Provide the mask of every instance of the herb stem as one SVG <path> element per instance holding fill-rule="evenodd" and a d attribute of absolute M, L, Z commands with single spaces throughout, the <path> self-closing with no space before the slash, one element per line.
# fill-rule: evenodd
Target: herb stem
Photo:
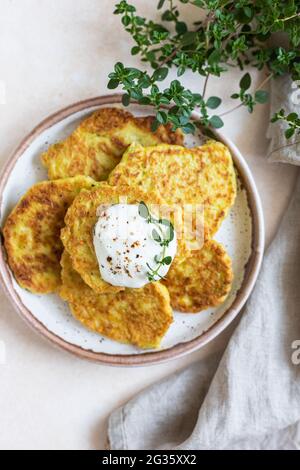
<path fill-rule="evenodd" d="M 285 148 L 294 146 L 298 144 L 300 144 L 300 140 L 298 141 L 293 142 L 295 143 L 286 144 L 282 146 L 275 148 L 272 152 L 272 153 L 276 152 Z"/>
<path fill-rule="evenodd" d="M 283 18 L 281 19 L 279 18 L 275 21 L 278 22 L 285 22 L 300 16 L 300 13 L 296 13 L 298 14 L 291 15 L 290 17 Z"/>
<path fill-rule="evenodd" d="M 206 76 L 204 83 L 202 95 L 203 100 L 205 97 L 206 92 L 209 78 L 210 76 L 209 72 Z"/>
<path fill-rule="evenodd" d="M 264 85 L 270 81 L 270 79 L 275 75 L 272 73 L 268 75 L 261 83 L 256 89 L 255 91 L 257 91 L 261 89 Z"/>
<path fill-rule="evenodd" d="M 242 107 L 243 105 L 244 107 L 244 103 L 241 103 L 232 108 L 220 114 L 219 113 L 219 117 L 221 117 L 225 116 Z"/>
<path fill-rule="evenodd" d="M 166 245 L 164 245 L 162 253 L 161 258 L 157 263 L 157 266 L 155 270 L 149 265 L 148 266 L 151 271 L 149 274 L 153 280 L 155 280 L 155 276 L 159 276 L 161 280 L 162 278 L 163 277 L 159 275 L 159 271 L 162 265 L 163 265 L 163 261 L 165 257 L 166 253 Z"/>
<path fill-rule="evenodd" d="M 178 51 L 178 48 L 175 48 L 172 53 L 168 56 L 160 63 L 160 67 L 162 67 L 168 63 L 168 62 L 174 58 Z"/>

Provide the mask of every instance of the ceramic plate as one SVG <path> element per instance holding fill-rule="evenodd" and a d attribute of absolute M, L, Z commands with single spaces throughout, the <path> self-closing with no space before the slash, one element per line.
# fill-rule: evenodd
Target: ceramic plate
<path fill-rule="evenodd" d="M 174 311 L 174 321 L 162 342 L 161 350 L 143 352 L 135 347 L 114 342 L 86 329 L 72 317 L 67 305 L 56 295 L 34 295 L 19 287 L 13 277 L 7 264 L 3 245 L 0 256 L 0 272 L 5 289 L 19 313 L 34 329 L 57 345 L 83 358 L 116 365 L 138 365 L 158 363 L 187 353 L 201 347 L 218 335 L 236 316 L 248 297 L 254 285 L 262 260 L 264 233 L 261 205 L 253 179 L 245 161 L 235 146 L 220 133 L 216 131 L 216 138 L 224 142 L 231 150 L 238 175 L 239 187 L 236 202 L 229 215 L 214 238 L 224 244 L 233 262 L 234 280 L 231 292 L 225 302 L 221 306 L 209 309 L 198 314 L 181 314 Z M 47 179 L 47 174 L 40 162 L 39 155 L 52 144 L 64 138 L 71 133 L 81 120 L 97 109 L 103 106 L 120 106 L 120 95 L 109 95 L 74 104 L 50 117 L 43 122 L 28 135 L 13 154 L 2 174 L 0 185 L 0 213 L 2 226 L 9 212 L 29 187 L 39 181 Z M 152 108 L 132 104 L 129 109 L 134 115 L 139 116 L 152 114 Z M 190 146 L 201 145 L 201 137 L 188 136 L 184 145 Z"/>

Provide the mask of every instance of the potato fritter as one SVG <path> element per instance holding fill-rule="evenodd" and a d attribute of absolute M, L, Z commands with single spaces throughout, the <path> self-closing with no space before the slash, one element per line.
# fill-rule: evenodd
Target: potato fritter
<path fill-rule="evenodd" d="M 159 347 L 162 338 L 173 320 L 168 289 L 159 283 L 152 283 L 140 289 L 130 289 L 114 294 L 97 294 L 85 283 L 77 272 L 73 269 L 70 257 L 65 250 L 62 259 L 62 286 L 59 293 L 63 299 L 69 302 L 70 308 L 75 318 L 85 326 L 111 339 L 124 343 L 129 343 L 145 349 Z"/>
<path fill-rule="evenodd" d="M 163 143 L 176 144 L 182 144 L 183 138 L 181 131 L 172 132 L 171 126 L 160 126 L 155 133 L 151 132 L 151 124 L 154 118 L 152 116 L 137 118 L 130 113 L 117 108 L 102 108 L 83 121 L 79 126 L 65 141 L 53 145 L 41 156 L 43 164 L 47 167 L 49 179 L 64 178 L 79 175 L 87 175 L 98 181 L 105 180 L 120 160 L 122 155 L 128 146 L 134 142 L 147 146 Z"/>
<path fill-rule="evenodd" d="M 160 205 L 161 201 L 158 196 L 150 195 L 138 188 L 130 186 L 119 185 L 116 187 L 110 185 L 105 182 L 97 183 L 97 187 L 89 191 L 82 191 L 78 197 L 76 198 L 66 214 L 65 221 L 66 226 L 61 233 L 61 238 L 65 247 L 71 258 L 74 269 L 80 274 L 85 282 L 96 292 L 100 294 L 107 293 L 115 293 L 125 289 L 121 287 L 114 286 L 104 281 L 101 277 L 98 263 L 93 244 L 93 229 L 98 219 L 97 212 L 99 206 L 115 204 L 125 202 L 123 199 L 125 196 L 127 204 L 137 204 L 142 201 L 146 203 L 150 210 L 155 205 Z"/>
<path fill-rule="evenodd" d="M 184 259 L 179 260 L 174 262 L 166 278 L 163 282 L 168 289 L 171 299 L 171 304 L 173 308 L 181 312 L 197 313 L 210 307 L 216 306 L 224 302 L 231 288 L 233 276 L 231 261 L 223 246 L 214 240 L 209 240 L 204 245 L 202 249 L 198 251 L 194 251 Z"/>
<path fill-rule="evenodd" d="M 60 236 L 60 231 L 64 224 L 64 217 L 67 210 L 82 188 L 91 188 L 97 183 L 89 177 L 80 176 L 72 178 L 58 180 L 51 182 L 47 181 L 36 184 L 28 190 L 8 217 L 3 231 L 6 251 L 8 255 L 8 261 L 18 283 L 24 288 L 34 293 L 46 294 L 55 291 L 60 284 L 60 260 L 63 248 Z"/>
<path fill-rule="evenodd" d="M 210 141 L 204 145 L 193 149 L 170 145 L 162 145 L 145 148 L 137 144 L 132 144 L 124 154 L 121 161 L 109 176 L 109 183 L 114 185 L 123 184 L 134 184 L 142 188 L 146 191 L 156 190 L 168 205 L 178 205 L 182 207 L 185 217 L 189 206 L 196 210 L 196 205 L 203 209 L 203 238 L 206 240 L 213 237 L 233 204 L 236 196 L 236 177 L 232 159 L 229 150 L 220 142 Z M 193 216 L 192 233 L 189 231 L 184 235 L 192 240 L 196 233 L 195 218 Z"/>

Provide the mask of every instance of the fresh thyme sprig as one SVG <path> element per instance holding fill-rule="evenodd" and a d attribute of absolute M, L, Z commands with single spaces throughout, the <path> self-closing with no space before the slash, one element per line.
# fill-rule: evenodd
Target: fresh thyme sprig
<path fill-rule="evenodd" d="M 172 256 L 166 256 L 167 249 L 170 243 L 174 238 L 174 229 L 173 225 L 169 220 L 160 218 L 160 220 L 152 216 L 145 202 L 141 201 L 139 204 L 138 211 L 139 215 L 143 218 L 150 224 L 150 223 L 154 224 L 157 228 L 153 228 L 152 235 L 153 240 L 159 244 L 162 248 L 162 252 L 160 256 L 155 255 L 154 260 L 156 264 L 155 270 L 147 262 L 147 266 L 149 270 L 147 274 L 150 282 L 156 281 L 164 278 L 159 273 L 160 269 L 165 265 L 170 265 L 172 261 Z M 162 229 L 163 226 L 165 230 Z"/>
<path fill-rule="evenodd" d="M 279 112 L 275 113 L 272 119 L 272 122 L 282 121 L 286 123 L 287 127 L 285 131 L 285 136 L 288 140 L 289 139 L 296 134 L 300 136 L 300 118 L 297 113 L 293 112 L 288 114 L 285 113 L 284 109 L 281 109 Z"/>
<path fill-rule="evenodd" d="M 244 68 L 251 65 L 259 70 L 265 69 L 268 74 L 264 84 L 272 77 L 280 76 L 287 73 L 295 80 L 300 80 L 300 0 L 290 0 L 286 2 L 258 0 L 159 0 L 157 7 L 162 13 L 160 23 L 138 16 L 135 6 L 130 4 L 125 0 L 121 0 L 116 4 L 115 14 L 120 15 L 125 29 L 132 37 L 135 44 L 131 51 L 132 55 L 140 54 L 142 62 L 149 63 L 154 72 L 124 66 L 120 61 L 109 76 L 108 88 L 113 89 L 121 86 L 124 91 L 123 103 L 126 107 L 133 98 L 140 103 L 153 106 L 156 112 L 156 119 L 153 125 L 153 131 L 161 124 L 171 123 L 174 130 L 181 127 L 185 133 L 194 133 L 198 126 L 204 127 L 211 126 L 217 128 L 223 125 L 222 116 L 244 105 L 251 113 L 255 106 L 267 101 L 268 95 L 265 90 L 259 89 L 253 94 L 249 93 L 251 78 L 249 73 L 245 73 L 240 82 L 239 90 L 231 96 L 233 100 L 239 99 L 240 103 L 231 109 L 220 114 L 211 113 L 222 103 L 220 97 L 205 97 L 209 75 L 220 77 L 232 67 Z M 182 85 L 179 78 L 189 70 L 205 77 L 202 93 L 194 93 Z M 195 18 L 199 10 L 199 20 L 190 25 L 182 21 L 178 4 L 188 4 L 195 9 Z M 283 31 L 288 43 L 285 48 L 270 44 L 269 40 L 272 34 Z M 172 81 L 167 88 L 161 90 L 160 82 L 167 77 L 171 67 L 176 67 L 178 79 Z M 190 119 L 194 109 L 201 115 L 198 123 Z"/>

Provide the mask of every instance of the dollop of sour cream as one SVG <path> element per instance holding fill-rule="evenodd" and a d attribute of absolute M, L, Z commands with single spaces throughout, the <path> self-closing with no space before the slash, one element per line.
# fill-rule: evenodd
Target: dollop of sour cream
<path fill-rule="evenodd" d="M 114 286 L 120 286 L 130 288 L 139 288 L 144 286 L 151 281 L 148 276 L 152 269 L 155 271 L 158 265 L 158 261 L 167 257 L 174 259 L 177 248 L 176 232 L 173 239 L 164 248 L 159 242 L 153 238 L 153 232 L 154 228 L 164 239 L 167 233 L 168 227 L 162 224 L 158 226 L 139 214 L 139 204 L 115 204 L 103 209 L 99 208 L 98 213 L 98 220 L 94 229 L 94 234 L 93 243 L 99 266 L 101 276 L 103 280 Z M 166 275 L 170 267 L 171 263 L 161 265 L 158 272 L 160 274 L 154 277 L 155 282 Z"/>

